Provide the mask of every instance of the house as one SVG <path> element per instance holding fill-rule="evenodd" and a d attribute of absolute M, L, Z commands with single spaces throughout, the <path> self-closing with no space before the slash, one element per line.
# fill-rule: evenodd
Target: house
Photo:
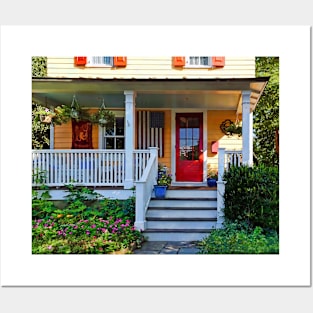
<path fill-rule="evenodd" d="M 145 57 L 72 56 L 68 57 L 47 57 L 47 77 L 32 77 L 32 94 L 33 100 L 53 109 L 57 105 L 77 103 L 82 107 L 96 110 L 103 106 L 115 113 L 115 123 L 101 126 L 74 122 L 50 127 L 50 149 L 33 150 L 33 169 L 47 171 L 46 184 L 52 188 L 51 192 L 56 200 L 65 195 L 61 187 L 72 181 L 97 188 L 98 192 L 108 197 L 124 198 L 136 193 L 136 227 L 148 233 L 151 240 L 192 240 L 201 238 L 212 228 L 223 226 L 223 193 L 225 184 L 222 180 L 224 171 L 231 163 L 252 165 L 253 159 L 252 130 L 253 112 L 269 78 L 255 78 L 255 57 L 180 56 L 156 57 Z M 163 203 L 153 198 L 153 188 L 157 175 L 158 164 L 163 164 L 172 175 L 172 187 Z M 209 169 L 218 169 L 217 189 L 205 190 Z M 225 128 L 231 123 L 242 123 L 242 135 L 226 133 Z"/>

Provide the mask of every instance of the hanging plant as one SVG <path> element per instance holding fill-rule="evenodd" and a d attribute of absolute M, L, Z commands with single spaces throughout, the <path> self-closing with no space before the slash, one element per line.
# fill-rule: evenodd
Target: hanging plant
<path fill-rule="evenodd" d="M 229 119 L 226 119 L 221 123 L 220 128 L 223 133 L 229 136 L 233 136 L 231 135 L 236 134 L 239 136 L 243 135 L 242 134 L 242 126 L 240 122 L 236 121 L 235 123 Z"/>

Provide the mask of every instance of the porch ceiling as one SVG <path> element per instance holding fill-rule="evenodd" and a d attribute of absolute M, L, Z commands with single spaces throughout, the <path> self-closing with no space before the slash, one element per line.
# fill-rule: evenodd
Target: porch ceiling
<path fill-rule="evenodd" d="M 192 108 L 214 110 L 238 110 L 239 114 L 241 111 L 240 99 L 242 90 L 251 90 L 251 107 L 252 111 L 264 89 L 269 78 L 263 76 L 262 78 L 240 79 L 167 79 L 153 79 L 147 80 L 131 79 L 114 79 L 110 80 L 106 79 L 83 79 L 79 78 L 75 79 L 49 78 L 33 78 L 32 87 L 33 99 L 41 103 L 55 106 L 61 104 L 71 104 L 74 93 L 79 104 L 83 107 L 99 107 L 104 99 L 107 108 L 124 108 L 124 90 L 133 90 L 137 92 L 136 103 L 136 108 Z"/>

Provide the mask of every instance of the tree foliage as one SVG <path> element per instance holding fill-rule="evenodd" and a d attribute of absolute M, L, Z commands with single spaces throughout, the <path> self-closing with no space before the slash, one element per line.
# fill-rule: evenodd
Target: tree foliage
<path fill-rule="evenodd" d="M 47 76 L 47 57 L 32 57 L 32 76 L 35 77 L 43 77 Z"/>
<path fill-rule="evenodd" d="M 32 149 L 41 149 L 48 148 L 50 143 L 49 135 L 50 129 L 50 124 L 44 123 L 40 120 L 41 112 L 45 110 L 45 108 L 37 103 L 33 103 L 32 106 Z"/>
<path fill-rule="evenodd" d="M 276 129 L 279 129 L 279 57 L 256 57 L 256 77 L 270 77 L 269 81 L 262 95 L 254 113 L 254 131 L 255 135 L 254 142 L 254 152 L 258 163 L 268 165 L 278 165 L 279 160 L 275 148 L 275 133 Z"/>

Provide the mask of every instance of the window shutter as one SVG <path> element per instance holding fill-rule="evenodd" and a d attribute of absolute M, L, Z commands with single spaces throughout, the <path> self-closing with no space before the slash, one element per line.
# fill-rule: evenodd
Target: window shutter
<path fill-rule="evenodd" d="M 212 66 L 215 67 L 224 67 L 225 65 L 225 57 L 212 57 Z"/>
<path fill-rule="evenodd" d="M 175 56 L 177 57 L 173 57 L 173 66 L 176 67 L 181 67 L 185 66 L 185 57 L 179 57 Z"/>
<path fill-rule="evenodd" d="M 87 61 L 87 57 L 79 56 L 75 56 L 74 59 L 74 64 L 77 65 L 86 65 Z"/>
<path fill-rule="evenodd" d="M 119 67 L 126 67 L 127 63 L 127 57 L 115 56 L 114 59 L 114 66 Z"/>

